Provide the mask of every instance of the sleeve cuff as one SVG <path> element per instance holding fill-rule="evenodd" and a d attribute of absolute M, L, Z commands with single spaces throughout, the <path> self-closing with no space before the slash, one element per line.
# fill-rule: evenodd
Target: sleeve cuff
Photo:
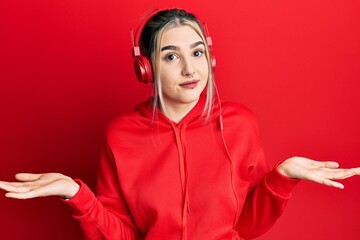
<path fill-rule="evenodd" d="M 284 198 L 289 198 L 291 197 L 291 193 L 294 188 L 300 180 L 298 179 L 290 178 L 285 176 L 278 171 L 278 167 L 281 162 L 281 161 L 274 166 L 273 170 L 268 173 L 266 177 L 265 182 L 267 186 L 270 190 L 271 191 L 277 195 Z"/>
<path fill-rule="evenodd" d="M 74 179 L 74 181 L 80 185 L 80 189 L 79 190 L 73 198 L 69 199 L 65 199 L 61 198 L 62 202 L 66 204 L 66 205 L 70 207 L 73 216 L 80 216 L 85 214 L 89 212 L 89 211 L 92 207 L 96 203 L 97 199 L 96 197 L 89 187 L 83 182 L 79 179 Z"/>

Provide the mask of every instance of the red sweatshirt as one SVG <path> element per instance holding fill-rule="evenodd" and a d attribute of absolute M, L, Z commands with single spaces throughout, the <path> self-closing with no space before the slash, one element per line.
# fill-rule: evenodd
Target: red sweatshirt
<path fill-rule="evenodd" d="M 202 95 L 199 102 L 179 124 L 167 119 L 160 111 L 155 118 L 150 101 L 139 104 L 134 112 L 117 118 L 109 126 L 107 133 L 107 141 L 100 162 L 96 196 L 83 182 L 77 180 L 81 187 L 76 196 L 65 202 L 73 211 L 73 215 L 79 222 L 87 239 L 95 240 L 102 239 L 125 239 L 208 240 L 250 239 L 259 236 L 269 229 L 281 214 L 293 188 L 299 180 L 290 179 L 280 174 L 276 167 L 269 171 L 259 139 L 257 124 L 251 112 L 242 105 L 234 103 L 222 103 L 223 133 L 219 126 L 220 113 L 218 104 L 215 105 L 211 120 L 206 121 L 202 114 L 206 98 Z"/>

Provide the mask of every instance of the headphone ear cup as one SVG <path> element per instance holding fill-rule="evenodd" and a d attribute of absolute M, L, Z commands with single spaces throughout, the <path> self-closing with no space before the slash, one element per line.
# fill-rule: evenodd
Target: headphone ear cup
<path fill-rule="evenodd" d="M 152 76 L 152 71 L 151 64 L 148 58 L 141 55 L 139 56 L 137 56 L 134 61 L 134 67 L 137 78 L 140 82 L 146 83 L 150 83 L 153 81 Z"/>

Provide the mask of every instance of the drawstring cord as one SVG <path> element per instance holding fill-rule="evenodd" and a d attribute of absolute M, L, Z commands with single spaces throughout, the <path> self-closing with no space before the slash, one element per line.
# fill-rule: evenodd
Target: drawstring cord
<path fill-rule="evenodd" d="M 187 240 L 187 215 L 190 211 L 190 207 L 189 205 L 190 203 L 188 193 L 188 165 L 186 159 L 186 144 L 185 133 L 187 125 L 186 121 L 180 128 L 180 129 L 175 126 L 172 123 L 171 125 L 173 129 L 175 136 L 179 157 L 179 164 L 180 178 L 183 196 L 182 222 L 182 240 Z"/>
<path fill-rule="evenodd" d="M 234 162 L 231 156 L 225 140 L 224 133 L 224 127 L 222 113 L 222 108 L 221 101 L 220 99 L 218 90 L 216 85 L 214 81 L 214 86 L 218 103 L 219 105 L 219 125 L 222 141 L 227 155 L 230 161 L 231 165 L 231 183 L 233 192 L 236 199 L 236 211 L 234 220 L 233 225 L 235 230 L 236 227 L 237 219 L 240 213 L 239 212 L 239 198 L 238 198 L 234 184 Z"/>

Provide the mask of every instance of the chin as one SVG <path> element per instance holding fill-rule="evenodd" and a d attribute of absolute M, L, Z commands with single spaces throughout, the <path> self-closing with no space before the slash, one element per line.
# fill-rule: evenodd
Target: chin
<path fill-rule="evenodd" d="M 197 102 L 198 101 L 200 97 L 200 93 L 198 94 L 193 94 L 192 96 L 188 96 L 181 98 L 181 102 L 185 104 L 189 104 L 195 102 Z"/>

